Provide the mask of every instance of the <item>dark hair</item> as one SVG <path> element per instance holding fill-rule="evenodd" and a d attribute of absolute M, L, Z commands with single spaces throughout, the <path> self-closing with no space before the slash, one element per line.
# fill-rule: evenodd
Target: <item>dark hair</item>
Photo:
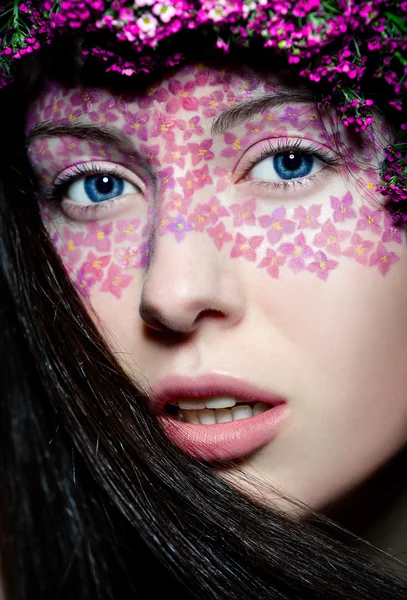
<path fill-rule="evenodd" d="M 49 72 L 46 55 L 31 59 L 19 81 L 2 91 L 3 115 L 0 170 L 0 354 L 0 421 L 2 426 L 0 460 L 0 521 L 1 557 L 7 600 L 57 599 L 104 600 L 157 598 L 163 594 L 179 599 L 284 599 L 393 600 L 407 598 L 407 586 L 380 563 L 382 552 L 374 559 L 357 545 L 361 543 L 371 551 L 375 548 L 322 515 L 309 509 L 307 518 L 298 519 L 249 497 L 220 477 L 212 465 L 197 462 L 172 444 L 148 410 L 144 396 L 129 379 L 95 327 L 76 292 L 42 224 L 38 208 L 36 184 L 25 152 L 23 118 L 26 101 L 23 82 L 35 90 L 36 72 Z M 89 76 L 94 70 L 77 64 L 71 55 L 65 74 Z"/>

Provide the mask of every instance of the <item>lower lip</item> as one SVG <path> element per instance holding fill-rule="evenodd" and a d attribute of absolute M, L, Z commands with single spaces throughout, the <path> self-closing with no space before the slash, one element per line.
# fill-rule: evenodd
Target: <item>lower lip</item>
<path fill-rule="evenodd" d="M 276 435 L 280 425 L 285 419 L 288 413 L 287 406 L 284 402 L 257 416 L 221 424 L 205 425 L 185 423 L 169 416 L 162 416 L 158 418 L 169 438 L 186 453 L 201 461 L 230 460 L 244 456 L 260 448 L 271 441 Z"/>

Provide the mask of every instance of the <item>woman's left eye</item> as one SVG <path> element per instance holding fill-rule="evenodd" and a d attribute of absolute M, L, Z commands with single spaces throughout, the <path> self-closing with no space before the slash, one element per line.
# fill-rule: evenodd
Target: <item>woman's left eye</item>
<path fill-rule="evenodd" d="M 125 194 L 140 193 L 140 188 L 120 177 L 107 173 L 101 173 L 89 176 L 78 179 L 73 183 L 67 187 L 65 195 L 70 200 L 78 204 L 100 203 Z"/>
<path fill-rule="evenodd" d="M 264 181 L 278 181 L 303 178 L 314 173 L 319 170 L 324 163 L 313 155 L 313 154 L 297 150 L 291 150 L 283 152 L 277 153 L 262 160 L 250 169 L 247 179 L 260 179 Z"/>

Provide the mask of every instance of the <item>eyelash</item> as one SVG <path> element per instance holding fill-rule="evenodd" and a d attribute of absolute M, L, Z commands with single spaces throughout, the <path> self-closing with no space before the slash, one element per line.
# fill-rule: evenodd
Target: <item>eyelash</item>
<path fill-rule="evenodd" d="M 300 151 L 304 154 L 315 157 L 326 165 L 322 171 L 329 167 L 337 167 L 341 165 L 340 159 L 331 152 L 327 150 L 323 150 L 315 144 L 310 144 L 304 147 L 304 140 L 297 140 L 293 142 L 279 138 L 275 146 L 272 140 L 267 140 L 267 145 L 261 149 L 260 155 L 253 159 L 247 159 L 242 166 L 236 170 L 241 173 L 247 174 L 258 164 L 266 159 L 276 155 L 292 151 Z M 277 181 L 259 181 L 253 180 L 251 184 L 265 188 L 268 190 L 285 190 L 292 189 L 296 187 L 305 187 L 308 183 L 316 181 L 320 172 L 304 177 L 296 179 Z M 244 178 L 242 176 L 238 181 Z"/>

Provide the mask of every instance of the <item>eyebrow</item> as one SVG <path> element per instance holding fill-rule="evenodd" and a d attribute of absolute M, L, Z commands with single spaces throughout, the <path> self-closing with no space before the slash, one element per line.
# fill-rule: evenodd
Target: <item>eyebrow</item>
<path fill-rule="evenodd" d="M 265 94 L 260 97 L 241 102 L 235 106 L 228 108 L 215 118 L 212 124 L 211 131 L 212 136 L 220 135 L 231 129 L 237 128 L 245 123 L 250 119 L 261 114 L 264 110 L 276 108 L 292 103 L 311 103 L 315 104 L 315 99 L 312 94 L 305 89 L 294 91 L 284 90 L 271 94 Z"/>

